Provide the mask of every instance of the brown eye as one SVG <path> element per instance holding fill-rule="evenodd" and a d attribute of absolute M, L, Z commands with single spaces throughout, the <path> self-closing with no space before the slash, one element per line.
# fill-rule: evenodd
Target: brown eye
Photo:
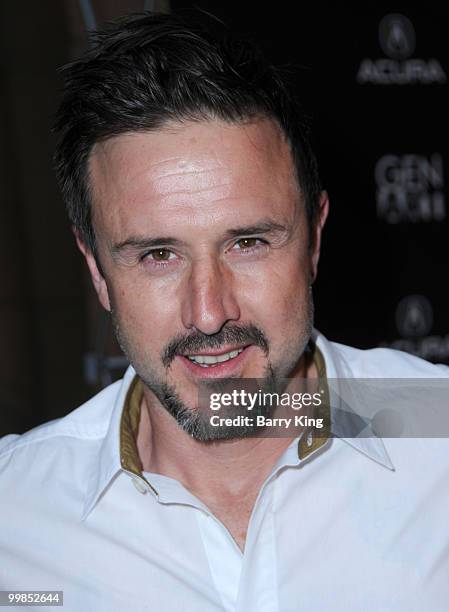
<path fill-rule="evenodd" d="M 167 249 L 157 249 L 152 251 L 148 254 L 153 260 L 158 261 L 167 261 L 169 260 L 172 253 Z"/>
<path fill-rule="evenodd" d="M 243 238 L 245 239 L 241 239 L 236 243 L 242 250 L 252 248 L 256 246 L 259 239 L 255 238 Z"/>

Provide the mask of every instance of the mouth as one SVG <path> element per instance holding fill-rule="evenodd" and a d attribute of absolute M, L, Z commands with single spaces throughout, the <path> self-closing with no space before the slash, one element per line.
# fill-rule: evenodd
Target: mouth
<path fill-rule="evenodd" d="M 194 354 L 178 355 L 177 357 L 188 370 L 197 377 L 202 378 L 208 378 L 231 377 L 236 375 L 238 371 L 242 366 L 249 353 L 254 346 L 252 345 L 236 347 L 227 347 L 223 350 L 217 351 L 208 350 L 199 352 Z"/>

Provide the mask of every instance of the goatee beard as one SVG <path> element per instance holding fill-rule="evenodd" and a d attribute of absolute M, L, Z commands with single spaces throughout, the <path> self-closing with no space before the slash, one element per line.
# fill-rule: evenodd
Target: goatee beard
<path fill-rule="evenodd" d="M 111 307 L 111 317 L 116 337 L 119 345 L 138 375 L 149 390 L 154 394 L 161 404 L 176 421 L 181 429 L 197 441 L 208 442 L 246 438 L 255 435 L 256 425 L 245 425 L 220 427 L 212 426 L 210 422 L 211 413 L 198 407 L 189 407 L 180 397 L 174 385 L 160 380 L 147 363 L 142 365 L 131 349 L 131 344 L 122 332 L 115 310 Z M 226 344 L 250 344 L 259 346 L 267 357 L 269 353 L 269 346 L 267 338 L 261 329 L 254 325 L 229 325 L 213 335 L 207 335 L 199 332 L 186 336 L 178 336 L 167 345 L 161 356 L 162 362 L 168 371 L 176 355 L 196 352 L 209 348 L 219 348 Z M 303 322 L 304 331 L 295 348 L 295 363 L 286 364 L 281 371 L 269 362 L 261 379 L 257 380 L 260 390 L 268 392 L 278 392 L 302 355 L 311 335 L 313 316 L 313 302 L 310 290 L 308 300 L 306 318 Z M 257 406 L 253 412 L 254 418 L 258 415 L 271 416 L 272 410 L 271 406 Z M 227 381 L 220 380 L 214 381 L 209 380 L 206 384 L 210 391 L 214 386 L 226 385 Z M 226 416 L 238 416 L 243 408 L 239 407 L 233 412 L 229 412 Z M 261 428 L 257 428 L 258 434 Z"/>

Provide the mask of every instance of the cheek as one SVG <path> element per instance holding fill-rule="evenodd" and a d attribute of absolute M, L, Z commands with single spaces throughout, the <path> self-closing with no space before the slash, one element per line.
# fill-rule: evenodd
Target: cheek
<path fill-rule="evenodd" d="M 142 345 L 158 347 L 163 345 L 173 334 L 173 327 L 176 320 L 176 300 L 172 299 L 167 291 L 163 291 L 147 282 L 134 280 L 124 281 L 114 283 L 112 292 L 110 289 L 111 303 L 121 328 L 137 347 Z"/>
<path fill-rule="evenodd" d="M 289 263 L 277 262 L 264 269 L 256 270 L 247 283 L 242 283 L 240 287 L 240 295 L 246 306 L 247 313 L 266 325 L 268 332 L 273 324 L 287 326 L 295 325 L 308 306 L 309 294 L 309 278 L 307 264 L 295 259 Z"/>

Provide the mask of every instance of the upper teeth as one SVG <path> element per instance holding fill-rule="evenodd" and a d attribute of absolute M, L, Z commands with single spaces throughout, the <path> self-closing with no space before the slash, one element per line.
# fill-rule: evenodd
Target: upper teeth
<path fill-rule="evenodd" d="M 230 359 L 234 358 L 243 351 L 243 347 L 242 349 L 235 350 L 224 354 L 215 356 L 211 355 L 186 355 L 190 360 L 195 362 L 201 365 L 206 367 L 213 364 L 220 363 L 224 362 Z"/>

